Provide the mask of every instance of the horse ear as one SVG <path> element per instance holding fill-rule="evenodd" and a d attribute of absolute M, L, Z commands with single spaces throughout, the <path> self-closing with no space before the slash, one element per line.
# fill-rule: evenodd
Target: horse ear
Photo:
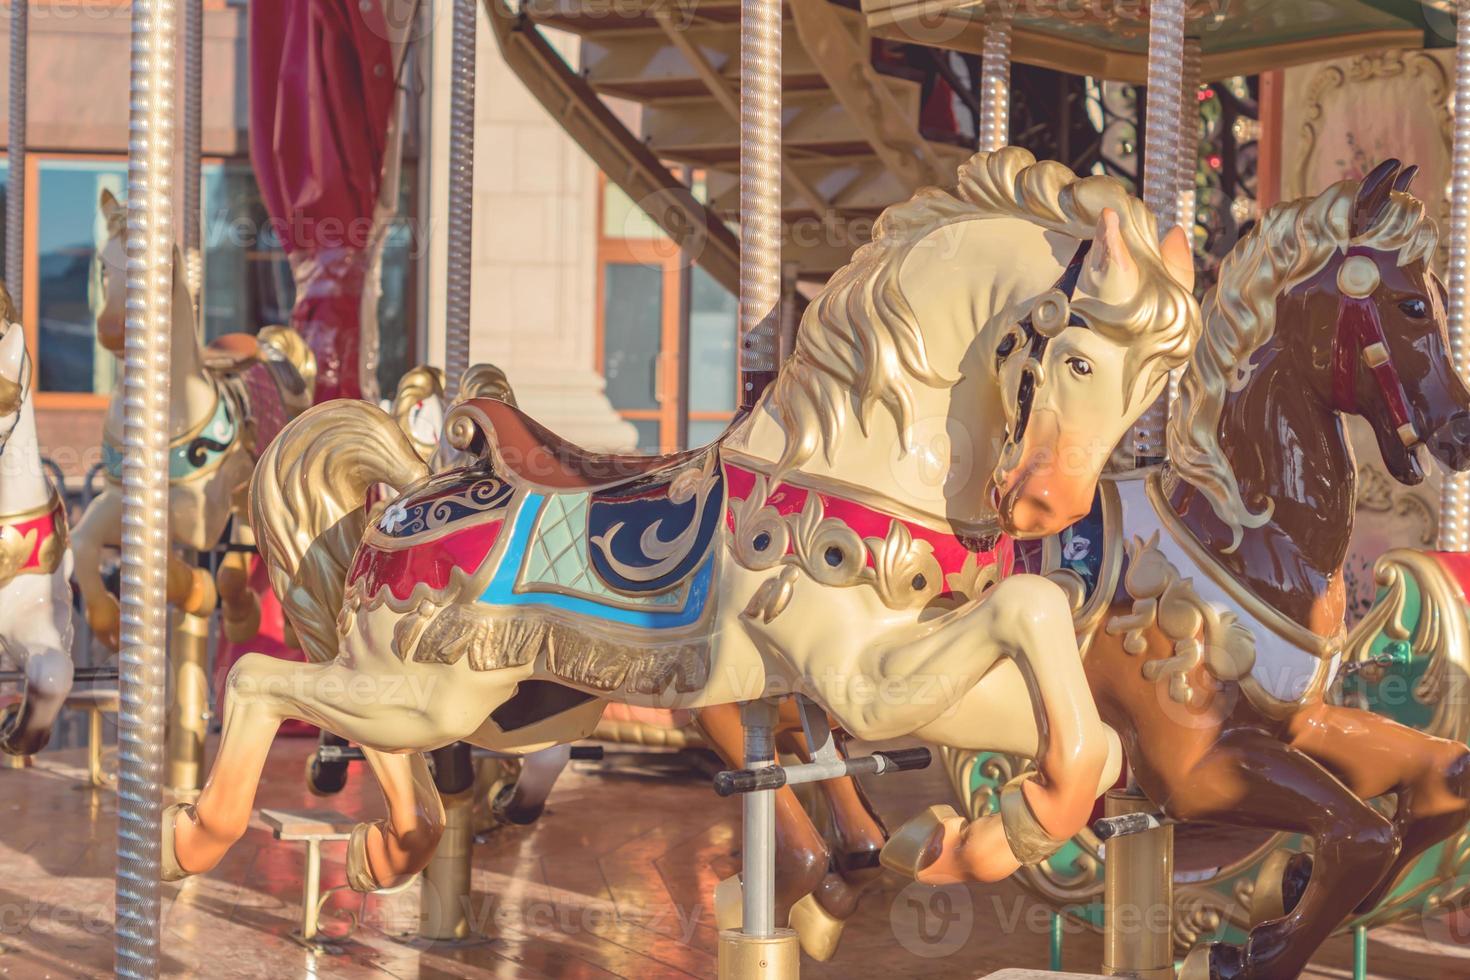
<path fill-rule="evenodd" d="M 122 207 L 110 189 L 104 187 L 101 191 L 99 199 L 99 207 L 101 212 L 105 218 L 110 218 L 116 213 L 120 211 Z"/>
<path fill-rule="evenodd" d="M 1393 190 L 1399 192 L 1404 193 L 1408 192 L 1411 184 L 1419 169 L 1417 165 L 1410 165 L 1402 170 L 1393 183 Z"/>
<path fill-rule="evenodd" d="M 1118 213 L 1110 208 L 1104 208 L 1099 216 L 1087 262 L 1084 271 L 1088 280 L 1088 292 L 1109 302 L 1124 302 L 1136 293 L 1139 282 L 1139 269 L 1123 238 Z"/>
<path fill-rule="evenodd" d="M 1389 158 L 1377 165 L 1362 181 L 1354 202 L 1350 227 L 1350 235 L 1355 238 L 1369 231 L 1376 222 L 1394 187 L 1394 179 L 1401 166 L 1399 159 Z"/>
<path fill-rule="evenodd" d="M 1188 239 L 1188 234 L 1182 226 L 1176 225 L 1164 237 L 1160 245 L 1161 256 L 1168 271 L 1187 291 L 1193 291 L 1195 280 L 1194 258 Z"/>

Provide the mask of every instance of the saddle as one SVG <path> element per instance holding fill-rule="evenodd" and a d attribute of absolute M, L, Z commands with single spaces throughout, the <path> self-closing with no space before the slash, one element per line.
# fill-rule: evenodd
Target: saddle
<path fill-rule="evenodd" d="M 537 489 L 549 491 L 596 491 L 635 481 L 659 472 L 680 468 L 704 452 L 704 448 L 660 455 L 594 453 L 561 438 L 510 403 L 491 398 L 471 398 L 454 408 L 445 422 L 453 446 L 483 457 L 489 456 L 498 469 Z"/>
<path fill-rule="evenodd" d="M 563 499 L 545 501 L 536 536 L 566 533 L 584 543 L 575 549 L 602 587 L 631 598 L 664 593 L 681 586 L 705 562 L 725 510 L 725 484 L 718 443 L 698 449 L 665 455 L 593 454 L 560 438 L 513 405 L 491 398 L 474 398 L 454 407 L 445 422 L 452 445 L 475 454 L 497 471 L 543 496 Z"/>

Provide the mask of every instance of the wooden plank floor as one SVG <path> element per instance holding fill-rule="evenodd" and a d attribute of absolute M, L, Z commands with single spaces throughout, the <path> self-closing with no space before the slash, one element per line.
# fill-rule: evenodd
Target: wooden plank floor
<path fill-rule="evenodd" d="M 621 778 L 570 770 L 557 787 L 545 816 L 532 827 L 496 831 L 476 845 L 472 917 L 488 940 L 459 948 L 415 941 L 419 885 L 397 896 L 368 898 L 341 892 L 328 905 L 325 930 L 340 932 L 353 912 L 361 921 L 340 955 L 311 954 L 288 938 L 298 919 L 305 846 L 275 842 L 258 821 L 221 867 L 203 878 L 164 887 L 163 969 L 171 977 L 571 977 L 713 977 L 717 934 L 708 899 L 714 884 L 737 869 L 737 804 L 716 798 L 706 782 Z M 81 756 L 70 750 L 45 754 L 30 770 L 0 770 L 0 977 L 103 977 L 111 974 L 116 798 L 79 787 Z M 955 904 L 947 923 L 930 923 L 931 944 L 917 936 L 914 905 L 899 878 L 888 876 L 866 896 L 831 964 L 804 963 L 806 978 L 926 977 L 971 979 L 1005 967 L 1045 967 L 1047 952 L 1046 912 L 1011 884 L 973 888 Z M 1400 978 L 1470 977 L 1470 947 L 1456 946 L 1443 926 L 1404 925 L 1374 933 L 1369 943 L 1372 976 Z M 382 805 L 367 772 L 355 766 L 347 792 L 329 802 L 310 798 L 301 781 L 308 740 L 278 740 L 257 805 L 299 809 L 329 806 L 351 815 L 376 816 Z M 875 781 L 875 799 L 892 826 L 929 799 L 946 798 L 938 769 Z M 1093 973 L 1101 956 L 1098 936 L 1077 930 L 1067 936 L 1065 968 Z M 1308 977 L 1351 977 L 1351 944 L 1343 937 L 1326 946 Z M 324 885 L 342 884 L 344 844 L 325 844 Z"/>

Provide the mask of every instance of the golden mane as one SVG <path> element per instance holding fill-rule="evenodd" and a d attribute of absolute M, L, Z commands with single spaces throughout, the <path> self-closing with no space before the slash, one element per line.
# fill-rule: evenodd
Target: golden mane
<path fill-rule="evenodd" d="M 1397 254 L 1399 266 L 1432 257 L 1438 241 L 1437 229 L 1420 202 L 1407 193 L 1392 192 L 1388 206 L 1370 230 L 1356 238 L 1351 235 L 1352 210 L 1361 182 L 1352 180 L 1338 182 L 1320 195 L 1274 206 L 1223 260 L 1216 286 L 1206 295 L 1203 305 L 1205 331 L 1181 382 L 1167 432 L 1170 463 L 1179 476 L 1200 489 L 1235 536 L 1232 548 L 1239 544 L 1244 528 L 1261 526 L 1271 515 L 1271 504 L 1253 514 L 1242 499 L 1236 477 L 1219 444 L 1220 419 L 1229 393 L 1243 388 L 1253 369 L 1249 359 L 1274 334 L 1279 296 L 1319 272 L 1337 254 L 1356 244 Z"/>
<path fill-rule="evenodd" d="M 913 383 L 945 388 L 957 382 L 930 363 L 921 327 L 898 283 L 903 262 L 915 246 L 940 228 L 967 220 L 1000 217 L 1018 218 L 1080 240 L 1092 239 L 1103 209 L 1116 211 L 1127 248 L 1147 273 L 1126 308 L 1079 297 L 1073 308 L 1109 339 L 1130 343 L 1130 370 L 1144 370 L 1161 357 L 1170 369 L 1187 359 L 1200 325 L 1193 298 L 1164 269 L 1153 214 L 1116 179 L 1100 176 L 1078 177 L 1062 164 L 1037 160 L 1023 148 L 1009 147 L 976 154 L 960 167 L 954 192 L 925 187 L 909 201 L 886 208 L 873 227 L 873 235 L 831 279 L 805 312 L 794 350 L 759 407 L 774 414 L 787 439 L 777 472 L 799 468 L 821 450 L 829 459 L 856 402 L 859 428 L 871 405 L 881 403 L 892 415 L 905 440 L 913 420 Z"/>

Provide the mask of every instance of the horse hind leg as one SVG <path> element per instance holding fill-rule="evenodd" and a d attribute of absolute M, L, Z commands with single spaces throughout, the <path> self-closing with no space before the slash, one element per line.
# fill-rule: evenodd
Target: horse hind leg
<path fill-rule="evenodd" d="M 1398 796 L 1393 820 L 1403 842 L 1396 860 L 1355 910 L 1361 913 L 1372 909 L 1395 883 L 1399 874 L 1427 849 L 1462 828 L 1470 813 L 1470 752 L 1464 744 L 1436 737 L 1365 710 L 1320 703 L 1297 713 L 1290 722 L 1290 744 L 1313 758 L 1347 785 L 1361 799 L 1371 799 L 1392 792 Z"/>
<path fill-rule="evenodd" d="M 394 886 L 427 867 L 445 830 L 445 813 L 442 801 L 424 755 L 420 753 L 386 753 L 364 747 L 364 755 L 380 784 L 388 809 L 388 816 L 383 820 L 357 825 L 348 854 L 348 882 L 359 892 Z"/>
<path fill-rule="evenodd" d="M 1163 760 L 1164 786 L 1144 786 L 1152 798 L 1167 800 L 1166 812 L 1173 818 L 1298 833 L 1313 838 L 1315 858 L 1313 874 L 1292 912 L 1253 927 L 1243 948 L 1219 943 L 1195 948 L 1185 962 L 1180 980 L 1268 980 L 1299 975 L 1315 951 L 1382 876 L 1395 859 L 1400 843 L 1395 827 L 1307 755 L 1259 733 L 1239 730 L 1229 733 L 1184 773 L 1169 773 L 1167 760 Z M 1166 746 L 1156 747 L 1161 755 L 1169 752 Z"/>

